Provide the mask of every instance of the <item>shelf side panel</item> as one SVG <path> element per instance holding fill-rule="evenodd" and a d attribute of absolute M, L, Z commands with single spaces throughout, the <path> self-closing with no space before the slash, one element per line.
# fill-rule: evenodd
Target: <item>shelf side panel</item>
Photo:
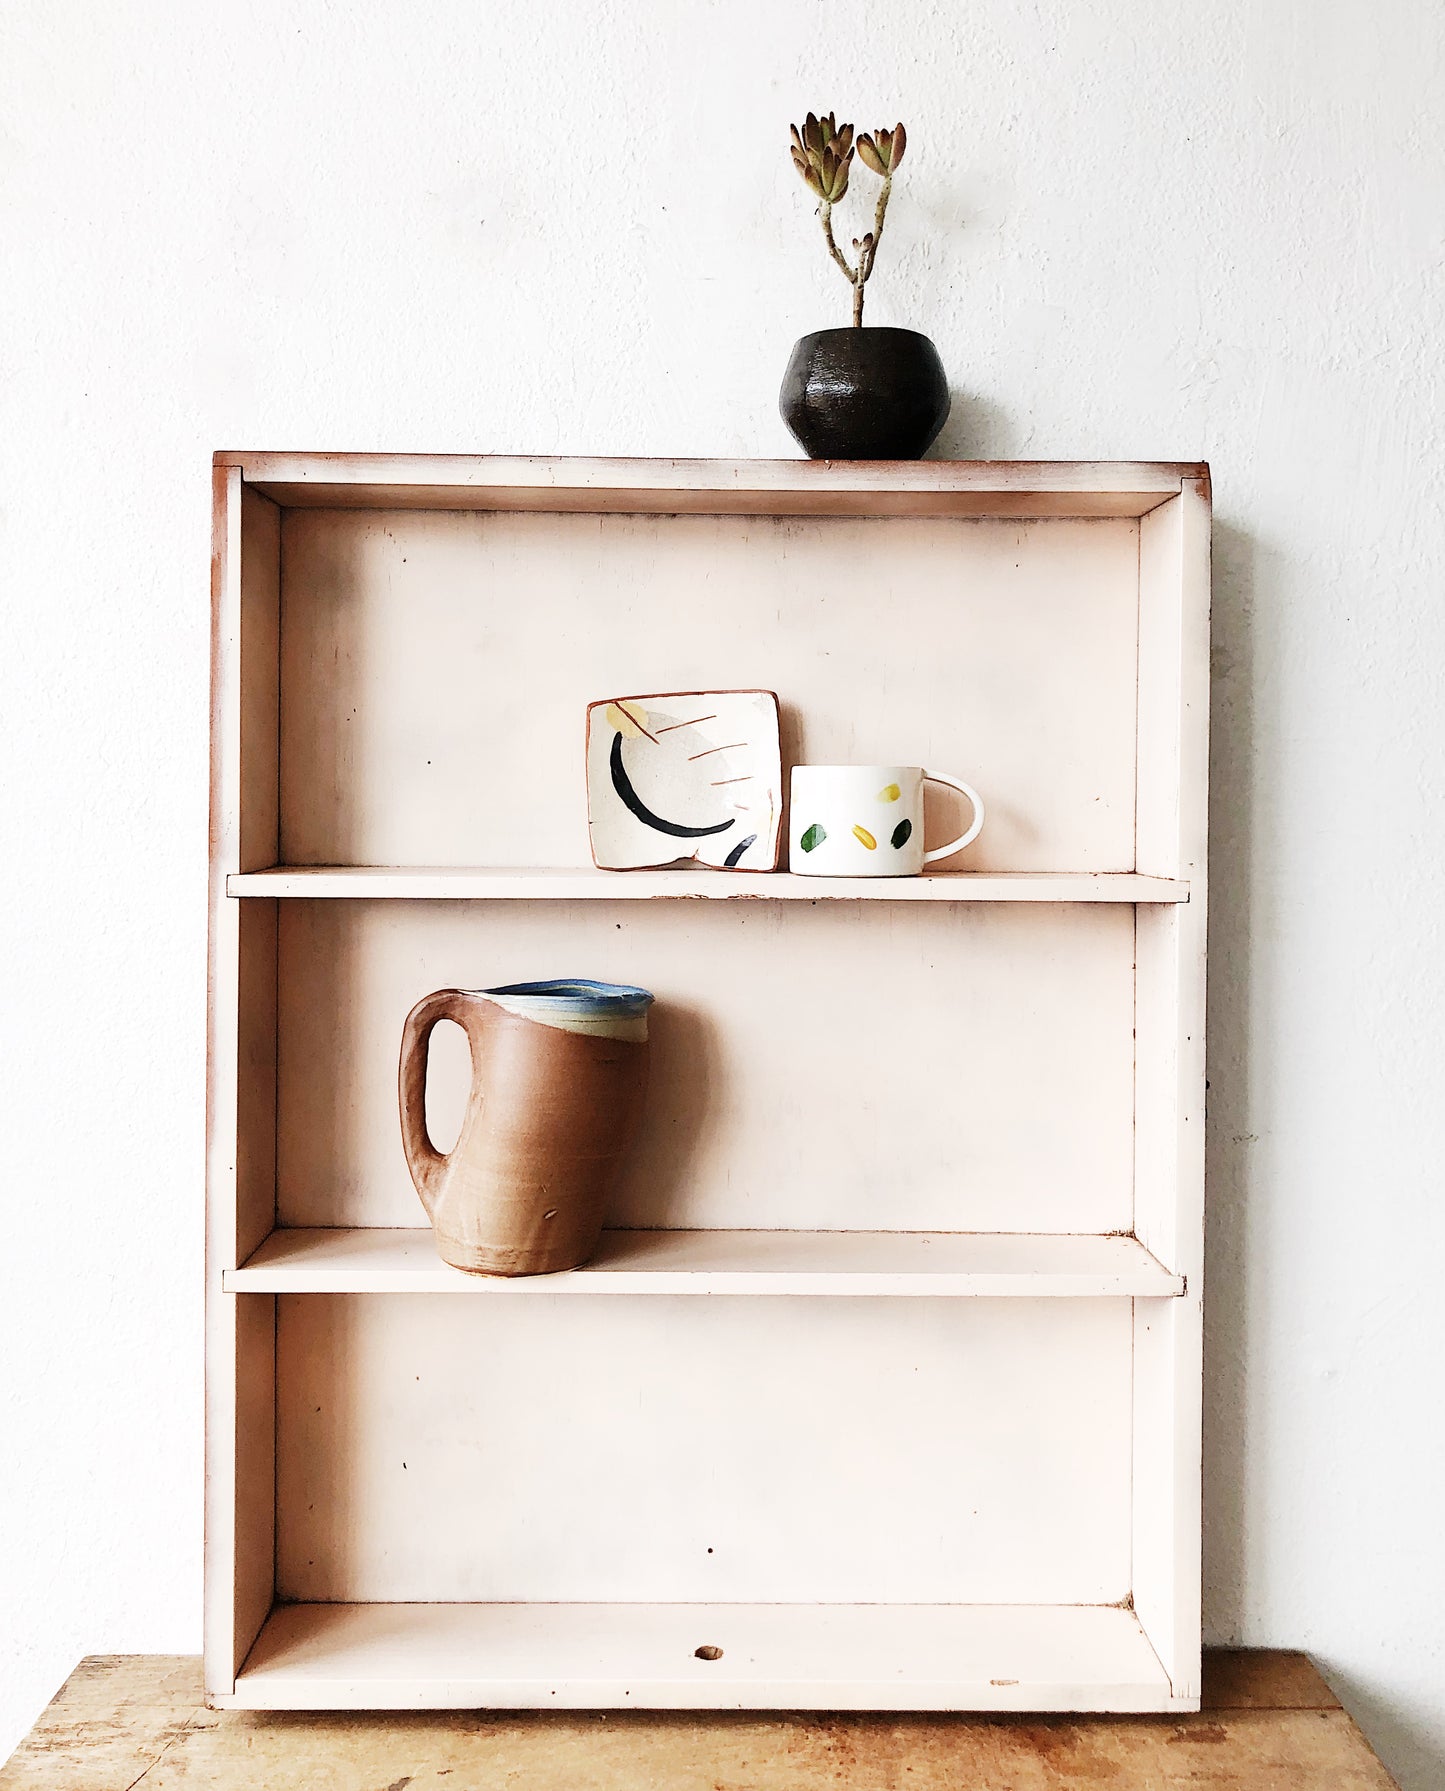
<path fill-rule="evenodd" d="M 238 908 L 224 893 L 228 875 L 265 862 L 277 843 L 275 708 L 279 519 L 269 500 L 243 491 L 238 472 L 216 469 L 212 571 L 212 752 L 207 1131 L 207 1242 L 205 1644 L 207 1689 L 228 1690 L 274 1598 L 274 1301 L 264 1297 L 239 1298 L 223 1290 L 222 1275 L 251 1253 L 275 1222 L 276 903 L 268 900 Z"/>
<path fill-rule="evenodd" d="M 279 663 L 281 627 L 281 512 L 272 501 L 243 485 L 239 606 L 236 629 L 240 663 L 236 694 L 239 705 L 239 811 L 237 822 L 238 871 L 249 871 L 276 862 L 280 851 L 279 810 Z"/>
<path fill-rule="evenodd" d="M 235 1428 L 236 1484 L 234 1603 L 237 1671 L 275 1600 L 276 1508 L 275 1499 L 276 1369 L 276 1300 L 265 1296 L 245 1295 L 231 1301 L 235 1309 L 237 1398 Z"/>
<path fill-rule="evenodd" d="M 1205 1016 L 1206 986 L 1210 562 L 1208 488 L 1187 480 L 1179 497 L 1145 518 L 1141 528 L 1141 606 L 1139 870 L 1188 879 L 1191 902 L 1171 908 L 1141 907 L 1136 911 L 1136 1096 L 1135 1229 L 1142 1243 L 1186 1281 L 1186 1293 L 1165 1312 L 1153 1301 L 1135 1306 L 1135 1602 L 1141 1621 L 1180 1694 L 1198 1695 L 1201 1607 L 1200 1583 L 1203 1239 L 1205 1180 Z"/>
<path fill-rule="evenodd" d="M 1138 642 L 1137 870 L 1140 874 L 1192 880 L 1204 877 L 1207 852 L 1210 608 L 1210 502 L 1204 490 L 1188 482 L 1178 496 L 1149 514 L 1139 525 Z"/>
<path fill-rule="evenodd" d="M 1135 1607 L 1145 1631 L 1169 1674 L 1177 1695 L 1198 1698 L 1201 1648 L 1201 1537 L 1202 1307 L 1193 1289 L 1174 1301 L 1136 1301 L 1134 1305 L 1134 1504 L 1133 1567 Z"/>

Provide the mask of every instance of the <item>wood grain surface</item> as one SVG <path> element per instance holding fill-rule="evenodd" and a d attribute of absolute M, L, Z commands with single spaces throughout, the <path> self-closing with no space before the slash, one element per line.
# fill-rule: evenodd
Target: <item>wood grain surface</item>
<path fill-rule="evenodd" d="M 1204 1710 L 1188 1717 L 1072 1718 L 644 1713 L 260 1714 L 205 1709 L 200 1660 L 185 1656 L 96 1656 L 83 1661 L 0 1774 L 0 1791 L 242 1791 L 502 1791 L 503 1786 L 552 1791 L 798 1791 L 837 1784 L 851 1791 L 1086 1791 L 1095 1786 L 1131 1791 L 1387 1791 L 1394 1784 L 1308 1659 L 1296 1653 L 1224 1651 L 1205 1655 Z"/>

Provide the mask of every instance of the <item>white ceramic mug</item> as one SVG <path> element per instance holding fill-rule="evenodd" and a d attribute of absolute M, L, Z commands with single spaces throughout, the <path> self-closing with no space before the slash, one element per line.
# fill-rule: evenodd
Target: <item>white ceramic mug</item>
<path fill-rule="evenodd" d="M 789 832 L 789 868 L 794 874 L 863 877 L 913 876 L 930 864 L 959 852 L 976 838 L 984 822 L 984 806 L 977 792 L 964 781 L 917 767 L 805 765 L 792 769 Z M 957 838 L 933 850 L 924 851 L 923 784 L 930 781 L 950 787 L 967 797 L 974 811 L 971 827 Z"/>

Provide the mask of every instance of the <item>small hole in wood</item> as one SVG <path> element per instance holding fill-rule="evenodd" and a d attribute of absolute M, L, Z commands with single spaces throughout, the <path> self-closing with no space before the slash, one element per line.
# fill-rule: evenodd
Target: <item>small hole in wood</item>
<path fill-rule="evenodd" d="M 723 1650 L 714 1644 L 702 1645 L 695 1649 L 695 1658 L 706 1661 L 715 1661 L 723 1657 Z"/>

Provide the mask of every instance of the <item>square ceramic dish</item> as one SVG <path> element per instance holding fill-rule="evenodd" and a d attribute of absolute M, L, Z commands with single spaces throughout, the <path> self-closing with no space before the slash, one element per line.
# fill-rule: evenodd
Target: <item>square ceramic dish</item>
<path fill-rule="evenodd" d="M 586 761 L 590 845 L 595 865 L 606 870 L 658 867 L 689 861 L 725 869 L 773 871 L 779 860 L 782 789 L 778 702 L 772 691 L 748 690 L 671 693 L 618 697 L 592 703 L 588 708 Z"/>

